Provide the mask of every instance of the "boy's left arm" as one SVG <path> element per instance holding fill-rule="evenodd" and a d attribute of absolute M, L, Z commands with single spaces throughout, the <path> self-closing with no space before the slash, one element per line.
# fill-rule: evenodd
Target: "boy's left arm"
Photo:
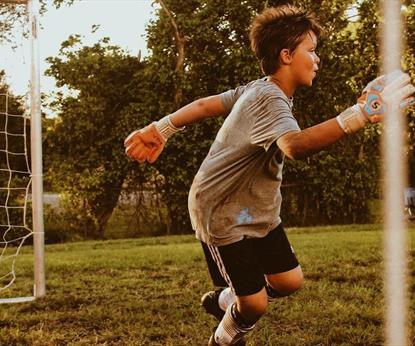
<path fill-rule="evenodd" d="M 124 143 L 126 149 L 126 153 L 128 157 L 141 163 L 147 161 L 151 163 L 155 162 L 162 151 L 169 137 L 173 134 L 183 129 L 187 125 L 201 120 L 208 117 L 226 115 L 227 111 L 222 102 L 220 95 L 214 95 L 197 100 L 181 108 L 175 112 L 164 117 L 158 121 L 154 122 L 142 129 L 137 130 L 131 133 L 126 139 Z"/>
<path fill-rule="evenodd" d="M 325 148 L 343 138 L 345 135 L 355 133 L 370 123 L 376 123 L 382 120 L 385 115 L 394 107 L 398 107 L 404 109 L 415 104 L 414 97 L 410 96 L 415 92 L 415 88 L 410 82 L 409 76 L 401 71 L 395 71 L 387 75 L 379 77 L 370 83 L 365 89 L 355 105 L 347 109 L 335 118 L 329 120 L 301 131 L 286 133 L 277 140 L 277 144 L 287 157 L 294 159 L 300 159 L 311 155 Z"/>

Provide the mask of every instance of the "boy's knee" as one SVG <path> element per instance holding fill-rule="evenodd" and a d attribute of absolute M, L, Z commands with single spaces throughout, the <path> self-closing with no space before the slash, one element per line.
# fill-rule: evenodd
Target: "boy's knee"
<path fill-rule="evenodd" d="M 304 278 L 301 272 L 301 275 L 295 277 L 284 283 L 281 287 L 281 293 L 287 295 L 293 294 L 294 293 L 301 288 L 304 282 Z"/>
<path fill-rule="evenodd" d="M 254 315 L 255 313 L 258 317 L 258 318 L 265 314 L 267 310 L 268 305 L 268 301 L 265 297 L 265 299 L 262 299 L 256 302 L 256 304 L 249 307 L 249 308 Z"/>
<path fill-rule="evenodd" d="M 243 305 L 245 304 L 238 305 L 238 310 L 241 315 L 248 321 L 251 323 L 255 323 L 258 320 L 267 312 L 268 301 L 266 300 L 259 302 L 254 305 Z"/>
<path fill-rule="evenodd" d="M 285 297 L 290 295 L 294 293 L 302 287 L 302 285 L 303 281 L 294 281 L 296 282 L 291 282 L 284 285 L 279 285 L 278 289 L 276 289 L 270 285 L 267 285 L 267 289 L 268 297 L 272 299 L 273 298 Z"/>
<path fill-rule="evenodd" d="M 264 289 L 261 294 L 253 296 L 237 297 L 237 308 L 240 314 L 246 319 L 254 323 L 263 315 L 267 312 L 268 301 L 267 296 Z"/>
<path fill-rule="evenodd" d="M 269 280 L 267 286 L 267 291 L 268 297 L 273 298 L 283 297 L 288 296 L 294 293 L 301 288 L 304 282 L 304 277 L 302 271 L 299 271 L 296 275 L 292 275 L 284 280 L 279 280 L 273 283 L 272 280 Z"/>

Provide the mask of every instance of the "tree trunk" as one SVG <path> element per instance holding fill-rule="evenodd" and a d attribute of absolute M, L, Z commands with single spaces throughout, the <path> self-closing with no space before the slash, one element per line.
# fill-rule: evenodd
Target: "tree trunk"
<path fill-rule="evenodd" d="M 120 186 L 115 187 L 111 186 L 106 189 L 95 201 L 91 202 L 92 206 L 92 211 L 97 222 L 96 229 L 96 236 L 100 239 L 104 239 L 105 231 L 106 226 L 114 210 L 117 205 L 121 191 L 121 184 L 117 184 Z"/>
<path fill-rule="evenodd" d="M 177 50 L 177 56 L 175 68 L 178 78 L 176 88 L 173 107 L 175 110 L 180 108 L 183 96 L 182 82 L 184 74 L 184 69 L 185 53 L 186 43 L 188 39 L 186 36 L 182 35 L 179 29 L 176 21 L 171 11 L 167 7 L 163 0 L 155 0 L 160 4 L 162 8 L 165 12 L 170 20 L 173 31 L 175 41 Z"/>

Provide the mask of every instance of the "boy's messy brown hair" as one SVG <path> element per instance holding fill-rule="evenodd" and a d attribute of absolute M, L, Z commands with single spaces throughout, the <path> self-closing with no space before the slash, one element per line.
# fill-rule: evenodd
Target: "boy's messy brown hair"
<path fill-rule="evenodd" d="M 313 14 L 305 10 L 289 5 L 282 6 L 267 8 L 255 18 L 252 24 L 250 35 L 251 47 L 259 61 L 263 73 L 267 75 L 273 74 L 279 66 L 279 56 L 282 49 L 288 49 L 292 53 L 309 31 L 313 31 L 318 38 L 324 31 Z"/>

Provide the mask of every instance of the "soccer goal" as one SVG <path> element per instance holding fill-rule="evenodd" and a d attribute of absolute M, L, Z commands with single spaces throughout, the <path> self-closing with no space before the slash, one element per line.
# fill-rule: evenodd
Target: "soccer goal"
<path fill-rule="evenodd" d="M 0 185 L 0 303 L 11 303 L 31 301 L 45 295 L 44 248 L 43 204 L 42 151 L 40 84 L 39 58 L 38 45 L 38 30 L 39 0 L 0 0 L 0 4 L 6 4 L 10 6 L 24 6 L 29 30 L 30 52 L 30 87 L 27 111 L 15 111 L 12 107 L 12 99 L 7 92 L 0 94 L 0 119 L 1 123 L 0 134 Z M 17 280 L 21 274 L 23 282 L 33 284 L 33 290 L 28 294 L 21 294 Z M 33 273 L 33 278 L 28 277 L 28 272 Z M 32 269 L 27 268 L 29 263 Z M 29 246 L 32 241 L 33 246 Z"/>

